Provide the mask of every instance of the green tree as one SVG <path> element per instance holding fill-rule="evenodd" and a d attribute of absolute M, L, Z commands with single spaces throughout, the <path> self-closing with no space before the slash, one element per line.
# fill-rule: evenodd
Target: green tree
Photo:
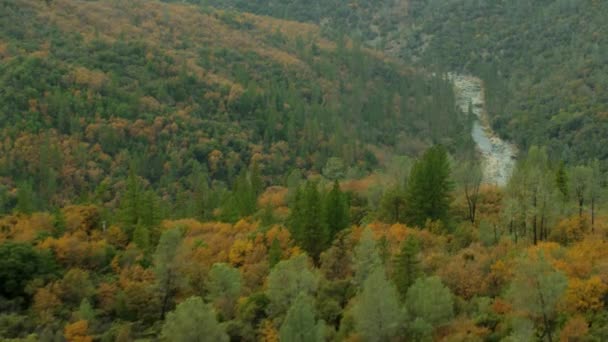
<path fill-rule="evenodd" d="M 417 279 L 407 292 L 405 301 L 408 311 L 413 317 L 417 317 L 433 327 L 446 323 L 453 318 L 454 314 L 453 306 L 454 306 L 453 296 L 449 289 L 442 283 L 439 277 L 433 276 L 434 277 L 421 278 Z"/>
<path fill-rule="evenodd" d="M 418 240 L 413 236 L 409 235 L 402 244 L 400 251 L 395 258 L 393 270 L 393 279 L 402 300 L 405 300 L 406 295 L 409 288 L 413 284 L 420 274 L 419 257 L 420 248 Z"/>
<path fill-rule="evenodd" d="M 291 233 L 294 239 L 298 244 L 304 250 L 317 262 L 321 253 L 326 249 L 329 242 L 329 235 L 327 225 L 323 217 L 323 213 L 322 198 L 316 182 L 308 181 L 304 187 L 299 189 L 296 195 L 295 203 L 290 215 L 289 222 Z"/>
<path fill-rule="evenodd" d="M 579 217 L 583 218 L 584 206 L 588 199 L 589 189 L 591 185 L 591 181 L 593 176 L 593 170 L 586 166 L 580 165 L 572 168 L 570 174 L 570 182 L 571 188 L 570 192 L 576 201 L 578 208 Z"/>
<path fill-rule="evenodd" d="M 316 291 L 318 284 L 318 276 L 310 270 L 307 255 L 301 254 L 290 259 L 279 262 L 271 271 L 267 279 L 267 286 L 266 293 L 270 301 L 269 310 L 269 314 L 274 317 L 284 314 L 292 304 L 298 295 L 302 293 L 307 294 L 312 294 Z"/>
<path fill-rule="evenodd" d="M 372 231 L 367 227 L 362 233 L 359 242 L 355 248 L 354 253 L 354 272 L 355 270 L 354 281 L 356 286 L 362 286 L 367 278 L 371 273 L 375 269 L 381 266 L 382 262 L 378 253 L 376 241 L 374 240 Z"/>
<path fill-rule="evenodd" d="M 178 305 L 175 310 L 169 313 L 163 325 L 160 338 L 164 341 L 172 341 L 195 342 L 212 341 L 225 342 L 229 341 L 229 337 L 226 332 L 224 327 L 217 321 L 213 307 L 209 304 L 205 304 L 200 297 L 190 297 Z"/>
<path fill-rule="evenodd" d="M 557 305 L 567 287 L 568 282 L 567 278 L 562 272 L 554 270 L 550 264 L 541 253 L 536 260 L 525 256 L 521 258 L 516 269 L 516 274 L 507 293 L 507 297 L 511 302 L 515 309 L 526 313 L 528 317 L 534 320 L 541 320 L 543 325 L 543 336 L 552 342 L 557 312 Z"/>
<path fill-rule="evenodd" d="M 428 219 L 447 221 L 451 200 L 451 192 L 453 185 L 450 176 L 450 164 L 448 158 L 447 152 L 443 146 L 439 145 L 435 145 L 426 151 L 422 158 L 416 162 L 411 171 L 408 183 L 406 194 L 407 203 L 406 210 L 406 217 L 409 224 L 422 227 Z"/>
<path fill-rule="evenodd" d="M 215 305 L 225 320 L 232 318 L 234 314 L 234 307 L 241 292 L 241 274 L 238 270 L 224 263 L 215 263 L 209 272 L 209 276 L 207 284 L 207 300 Z"/>
<path fill-rule="evenodd" d="M 285 319 L 282 324 L 279 331 L 281 341 L 306 342 L 320 342 L 324 341 L 324 322 L 315 320 L 315 311 L 312 300 L 307 294 L 300 294 L 295 300 L 287 312 Z"/>
<path fill-rule="evenodd" d="M 282 255 L 282 248 L 281 248 L 279 240 L 275 237 L 272 242 L 268 252 L 268 257 L 269 265 L 271 269 L 279 262 L 281 261 Z"/>
<path fill-rule="evenodd" d="M 150 248 L 150 234 L 149 229 L 140 222 L 138 222 L 133 232 L 133 236 L 132 240 L 137 246 L 141 251 L 148 252 Z"/>
<path fill-rule="evenodd" d="M 0 285 L 0 296 L 10 299 L 25 295 L 26 285 L 32 280 L 39 277 L 45 278 L 54 274 L 56 267 L 52 256 L 41 254 L 29 244 L 9 242 L 5 242 L 0 245 Z"/>
<path fill-rule="evenodd" d="M 349 210 L 350 210 L 347 196 L 341 191 L 339 182 L 336 180 L 331 190 L 327 195 L 325 201 L 325 211 L 324 216 L 326 219 L 329 237 L 329 242 L 333 241 L 334 237 L 342 230 L 348 227 L 349 223 Z"/>
<path fill-rule="evenodd" d="M 398 294 L 393 284 L 387 280 L 383 266 L 380 265 L 373 269 L 363 284 L 362 290 L 356 298 L 355 306 L 353 308 L 353 313 L 356 329 L 366 341 L 390 341 L 399 334 L 405 315 L 399 304 Z"/>
<path fill-rule="evenodd" d="M 406 204 L 406 197 L 404 192 L 399 186 L 395 186 L 384 192 L 380 201 L 379 215 L 381 219 L 385 221 L 390 223 L 403 222 Z"/>
<path fill-rule="evenodd" d="M 182 241 L 182 231 L 178 227 L 164 231 L 162 234 L 153 257 L 156 286 L 160 296 L 161 308 L 160 316 L 162 320 L 172 304 L 173 297 L 180 285 L 180 274 L 178 270 L 179 266 L 177 256 L 178 250 Z"/>

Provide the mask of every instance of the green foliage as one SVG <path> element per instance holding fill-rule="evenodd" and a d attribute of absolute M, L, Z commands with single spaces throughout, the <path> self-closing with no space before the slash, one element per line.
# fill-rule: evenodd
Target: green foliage
<path fill-rule="evenodd" d="M 178 265 L 177 254 L 183 238 L 181 229 L 177 228 L 173 228 L 163 232 L 161 236 L 155 252 L 153 256 L 156 286 L 160 296 L 161 306 L 161 311 L 160 315 L 163 319 L 165 314 L 172 304 L 173 295 L 180 285 L 180 275 L 177 271 Z"/>
<path fill-rule="evenodd" d="M 406 295 L 409 288 L 413 284 L 420 274 L 419 255 L 420 249 L 419 242 L 415 237 L 410 235 L 406 239 L 402 244 L 400 251 L 396 256 L 393 262 L 393 280 L 396 286 L 402 301 L 405 300 Z"/>
<path fill-rule="evenodd" d="M 315 320 L 315 312 L 311 298 L 305 294 L 300 294 L 295 300 L 287 312 L 286 316 L 280 328 L 280 339 L 283 341 L 306 342 L 318 342 L 325 341 L 324 334 L 324 322 Z"/>
<path fill-rule="evenodd" d="M 291 234 L 300 247 L 308 253 L 317 261 L 320 255 L 328 246 L 331 241 L 328 229 L 327 223 L 324 219 L 323 212 L 322 198 L 316 182 L 308 181 L 304 187 L 299 188 L 296 195 L 294 207 L 292 209 L 289 220 Z"/>
<path fill-rule="evenodd" d="M 372 270 L 363 284 L 361 292 L 355 299 L 354 313 L 355 325 L 356 329 L 366 341 L 388 341 L 400 334 L 405 317 L 404 312 L 399 303 L 398 293 L 395 287 L 386 277 L 384 267 L 378 266 Z"/>
<path fill-rule="evenodd" d="M 542 320 L 544 332 L 550 339 L 555 327 L 555 321 L 557 314 L 557 306 L 565 291 L 568 285 L 568 278 L 560 271 L 554 270 L 553 268 L 541 253 L 535 261 L 525 257 L 520 260 L 515 277 L 510 286 L 507 296 L 515 308 L 522 311 L 527 314 L 529 318 Z"/>
<path fill-rule="evenodd" d="M 209 272 L 209 278 L 206 285 L 208 293 L 206 298 L 210 302 L 215 304 L 219 311 L 226 320 L 233 315 L 233 309 L 238 298 L 241 292 L 241 274 L 238 270 L 226 264 L 220 263 L 214 264 Z"/>
<path fill-rule="evenodd" d="M 454 316 L 454 301 L 453 296 L 449 289 L 442 283 L 439 277 L 433 276 L 434 277 L 421 278 L 417 279 L 407 292 L 405 303 L 409 313 L 414 317 L 418 318 L 433 327 L 446 323 Z"/>
<path fill-rule="evenodd" d="M 363 232 L 357 245 L 354 250 L 354 268 L 355 274 L 354 279 L 356 286 L 362 286 L 373 271 L 382 265 L 382 262 L 378 253 L 376 242 L 374 239 L 372 231 L 367 227 Z"/>
<path fill-rule="evenodd" d="M 178 305 L 175 310 L 169 313 L 162 328 L 161 339 L 165 341 L 175 341 L 177 340 L 187 342 L 210 341 L 229 342 L 229 338 L 223 326 L 218 323 L 213 309 L 210 304 L 205 304 L 200 297 L 190 297 Z"/>
<path fill-rule="evenodd" d="M 339 182 L 335 181 L 331 190 L 325 197 L 325 201 L 324 216 L 326 220 L 329 234 L 329 241 L 333 241 L 335 236 L 341 231 L 349 226 L 350 222 L 349 215 L 349 205 L 347 196 L 341 191 Z"/>
<path fill-rule="evenodd" d="M 52 256 L 43 254 L 37 251 L 32 245 L 25 243 L 3 242 L 0 246 L 0 282 L 2 285 L 0 289 L 0 295 L 10 299 L 17 297 L 21 297 L 26 295 L 25 289 L 29 282 L 37 278 L 46 278 L 52 276 L 56 270 L 56 266 Z"/>
<path fill-rule="evenodd" d="M 302 293 L 311 295 L 316 291 L 318 284 L 318 275 L 309 269 L 308 260 L 307 255 L 301 254 L 290 259 L 281 261 L 273 268 L 268 277 L 266 294 L 270 300 L 269 313 L 272 317 L 276 317 L 286 313 L 298 296 Z"/>
<path fill-rule="evenodd" d="M 269 265 L 271 269 L 279 262 L 281 261 L 282 257 L 282 248 L 281 248 L 279 240 L 275 237 L 272 242 L 269 249 L 268 253 L 268 257 Z"/>
<path fill-rule="evenodd" d="M 427 150 L 419 161 L 416 162 L 412 169 L 409 179 L 406 196 L 407 200 L 406 213 L 407 222 L 412 225 L 422 227 L 428 219 L 447 221 L 451 200 L 451 196 L 450 192 L 453 188 L 453 184 L 450 178 L 450 164 L 448 159 L 447 152 L 444 147 L 440 145 L 436 145 Z"/>

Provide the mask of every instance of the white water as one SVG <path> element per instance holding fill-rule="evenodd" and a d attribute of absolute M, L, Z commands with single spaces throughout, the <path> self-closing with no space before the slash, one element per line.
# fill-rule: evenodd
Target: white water
<path fill-rule="evenodd" d="M 472 105 L 472 110 L 477 118 L 474 123 L 471 134 L 481 155 L 484 179 L 484 183 L 493 184 L 500 186 L 505 186 L 510 178 L 515 162 L 517 153 L 517 149 L 514 145 L 499 138 L 492 130 L 485 109 L 483 82 L 478 78 L 471 76 L 455 74 L 449 74 L 449 78 L 453 82 L 455 91 L 457 104 L 463 112 L 467 113 L 469 109 L 469 105 Z"/>

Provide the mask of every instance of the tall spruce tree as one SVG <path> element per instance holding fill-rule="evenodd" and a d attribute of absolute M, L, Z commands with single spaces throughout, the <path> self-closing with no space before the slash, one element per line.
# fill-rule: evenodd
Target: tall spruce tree
<path fill-rule="evenodd" d="M 424 225 L 427 219 L 436 220 L 447 221 L 451 200 L 451 192 L 453 185 L 449 175 L 451 171 L 447 153 L 444 147 L 440 145 L 435 145 L 426 151 L 422 158 L 416 162 L 412 169 L 409 179 L 406 195 L 407 202 L 406 209 L 406 219 L 408 224 L 415 225 L 420 227 Z"/>

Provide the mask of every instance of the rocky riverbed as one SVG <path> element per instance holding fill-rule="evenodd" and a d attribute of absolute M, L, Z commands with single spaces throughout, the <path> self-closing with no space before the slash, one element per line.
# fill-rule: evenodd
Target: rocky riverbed
<path fill-rule="evenodd" d="M 493 184 L 500 186 L 506 185 L 512 172 L 517 154 L 517 148 L 512 144 L 503 140 L 491 129 L 485 108 L 483 82 L 478 78 L 468 75 L 450 74 L 449 77 L 453 82 L 456 95 L 457 104 L 464 113 L 468 112 L 470 107 L 477 118 L 474 123 L 471 133 L 481 155 L 484 179 L 484 183 Z"/>

